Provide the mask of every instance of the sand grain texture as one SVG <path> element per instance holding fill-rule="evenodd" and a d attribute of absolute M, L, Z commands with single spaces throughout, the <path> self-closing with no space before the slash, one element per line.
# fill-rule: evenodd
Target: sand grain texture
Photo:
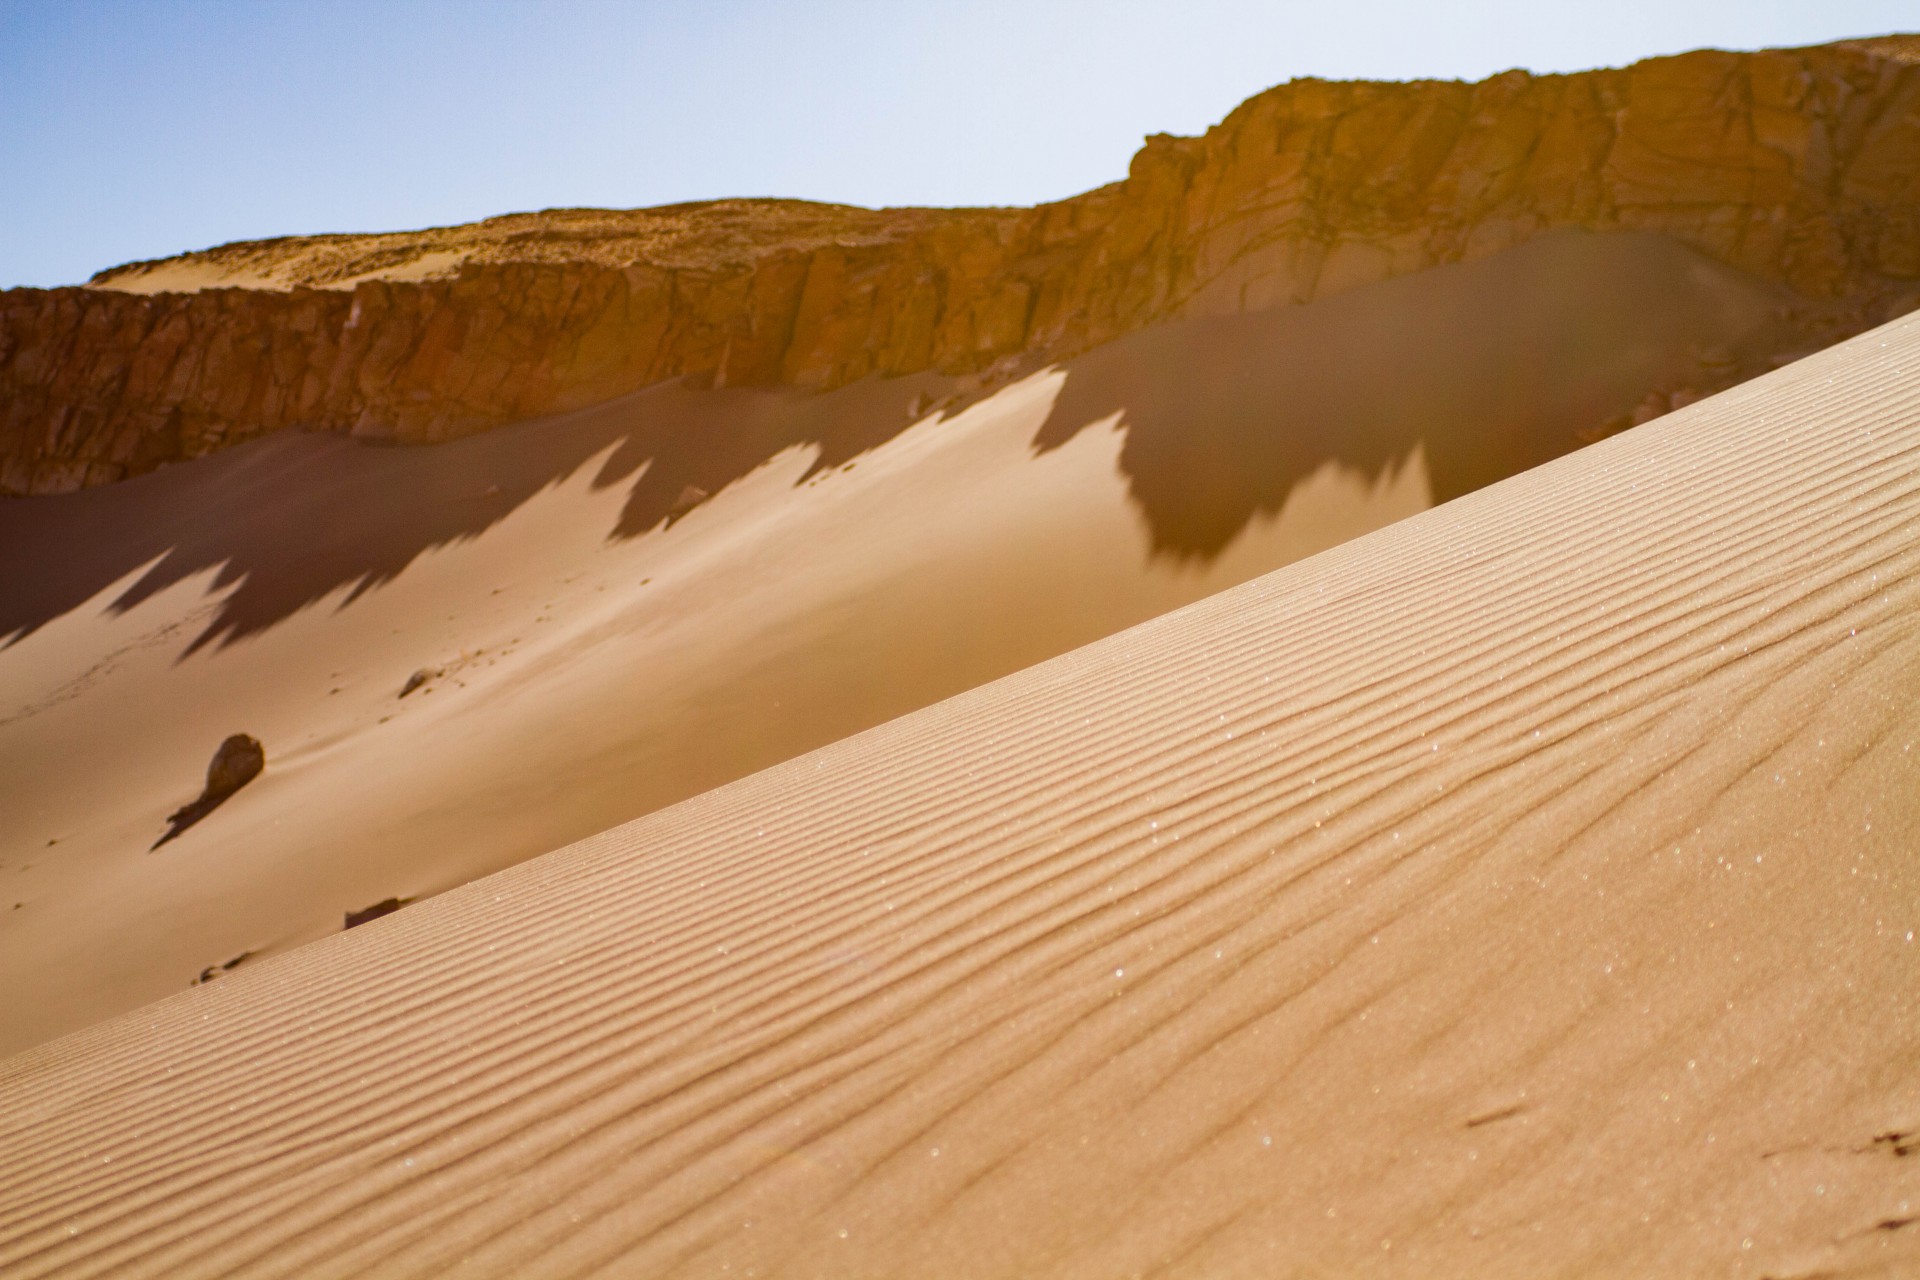
<path fill-rule="evenodd" d="M 0 1063 L 0 1270 L 9 1275 L 1405 1275 L 1897 1275 L 1920 1269 L 1920 1021 L 1913 1008 L 1920 952 L 1920 321 L 1906 319 L 1668 417 L 1090 646 L 405 911 Z"/>
<path fill-rule="evenodd" d="M 244 954 L 248 963 L 339 930 L 344 915 L 389 898 L 426 898 L 1109 635 L 1571 450 L 1590 431 L 1770 367 L 1798 334 L 1778 313 L 1786 294 L 1657 236 L 1553 233 L 1491 258 L 1382 282 L 1304 306 L 1161 325 L 989 392 L 958 396 L 950 379 L 871 380 L 824 395 L 669 384 L 593 409 L 428 448 L 396 448 L 290 432 L 115 486 L 0 504 L 0 931 L 0 1056 L 149 1003 Z M 273 763 L 262 777 L 149 857 L 171 814 L 199 794 L 208 753 L 239 726 L 261 740 Z M 420 670 L 440 673 L 400 699 Z"/>

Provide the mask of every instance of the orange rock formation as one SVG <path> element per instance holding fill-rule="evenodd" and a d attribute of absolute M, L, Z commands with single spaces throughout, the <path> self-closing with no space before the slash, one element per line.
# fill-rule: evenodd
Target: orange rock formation
<path fill-rule="evenodd" d="M 1476 84 L 1291 82 L 1250 99 L 1200 138 L 1150 137 L 1124 181 L 1035 209 L 870 210 L 787 201 L 737 200 L 626 212 L 564 209 L 418 233 L 307 237 L 247 243 L 102 272 L 87 287 L 0 292 L 0 494 L 54 493 L 102 483 L 288 427 L 428 443 L 602 400 L 675 376 L 812 389 L 928 369 L 978 375 L 1066 356 L 1166 318 L 1270 308 L 1505 248 L 1555 226 L 1657 231 L 1820 302 L 1846 332 L 1920 305 L 1920 63 L 1910 36 L 1789 51 L 1688 53 L 1611 70 L 1539 78 L 1516 70 Z"/>

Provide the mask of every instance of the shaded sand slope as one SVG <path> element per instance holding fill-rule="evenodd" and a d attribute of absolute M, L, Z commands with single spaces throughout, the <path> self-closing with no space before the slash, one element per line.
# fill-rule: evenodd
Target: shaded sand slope
<path fill-rule="evenodd" d="M 127 484 L 0 506 L 0 788 L 0 1053 L 16 1050 L 183 989 L 193 978 L 340 930 L 344 914 L 390 898 L 424 897 L 763 768 L 1225 588 L 1554 455 L 1665 391 L 1758 369 L 1806 336 L 1787 296 L 1655 236 L 1544 236 L 1515 251 L 1268 314 L 1169 325 L 1010 385 L 964 398 L 937 378 L 866 382 L 823 397 L 668 386 L 594 410 L 427 449 L 378 448 L 330 437 L 284 435 Z M 239 732 L 265 744 L 266 773 L 153 855 L 170 814 L 196 797 L 215 746 Z M 444 672 L 402 702 L 396 695 L 419 669 Z"/>
<path fill-rule="evenodd" d="M 1897 1275 L 1920 1267 L 1920 1017 L 1920 863 L 1920 319 L 1905 320 L 1646 426 L 1108 639 L 406 911 L 0 1064 L 0 1265 L 11 1275 L 1259 1275 Z"/>

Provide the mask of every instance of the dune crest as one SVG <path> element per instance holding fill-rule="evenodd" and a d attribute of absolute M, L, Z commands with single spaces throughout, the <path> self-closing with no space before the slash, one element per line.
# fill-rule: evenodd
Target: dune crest
<path fill-rule="evenodd" d="M 0 1063 L 0 1265 L 11 1275 L 650 1275 L 1901 1274 L 1920 1266 L 1920 1164 L 1902 1155 L 1920 1124 L 1920 1028 L 1910 1009 L 1920 970 L 1920 699 L 1920 319 L 1907 319 L 1544 466 L 1072 653 L 358 929 Z"/>

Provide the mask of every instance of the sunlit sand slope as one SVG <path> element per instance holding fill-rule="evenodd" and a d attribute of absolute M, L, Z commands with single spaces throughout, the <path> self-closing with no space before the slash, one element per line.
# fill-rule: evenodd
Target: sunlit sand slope
<path fill-rule="evenodd" d="M 600 407 L 429 448 L 392 448 L 290 432 L 122 484 L 52 499 L 0 500 L 0 1046 L 9 1055 L 341 929 L 345 914 L 391 898 L 426 898 L 1048 659 L 1569 451 L 1586 433 L 1719 379 L 1760 373 L 1810 334 L 1780 317 L 1792 298 L 1657 237 L 1549 235 L 1502 255 L 1388 281 L 1303 307 L 1160 326 L 1007 385 L 967 393 L 936 377 L 865 381 L 826 395 L 668 384 Z M 199 794 L 213 750 L 236 732 L 264 744 L 264 774 L 157 852 L 171 814 Z M 419 671 L 441 673 L 402 700 Z"/>
<path fill-rule="evenodd" d="M 0 1270 L 9 1275 L 717 1275 L 1910 1275 L 1920 1268 L 1920 859 L 1920 320 L 1905 320 L 1651 424 L 1060 658 L 400 913 L 0 1064 Z"/>

